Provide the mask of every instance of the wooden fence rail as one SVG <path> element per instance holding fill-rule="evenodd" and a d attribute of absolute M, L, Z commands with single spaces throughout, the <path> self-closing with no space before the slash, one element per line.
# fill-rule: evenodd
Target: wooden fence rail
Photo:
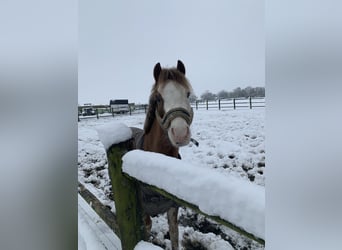
<path fill-rule="evenodd" d="M 110 208 L 104 205 L 97 199 L 95 195 L 91 193 L 88 189 L 86 189 L 84 185 L 79 182 L 78 185 L 78 192 L 83 198 L 92 208 L 107 225 L 113 230 L 115 234 L 119 235 L 119 227 L 117 223 L 117 218 L 115 214 L 110 210 Z"/>
<path fill-rule="evenodd" d="M 141 201 L 140 201 L 138 193 L 139 184 L 145 185 L 168 198 L 174 200 L 182 206 L 188 207 L 236 231 L 241 234 L 246 236 L 259 243 L 264 245 L 265 243 L 264 239 L 259 238 L 248 232 L 236 225 L 220 218 L 216 216 L 212 216 L 204 213 L 198 207 L 171 194 L 159 188 L 144 183 L 122 172 L 122 157 L 124 154 L 132 149 L 132 139 L 119 143 L 113 145 L 107 149 L 108 166 L 116 208 L 116 214 L 119 230 L 118 236 L 120 237 L 123 250 L 133 250 L 136 244 L 141 240 L 146 240 L 146 233 L 142 217 Z"/>

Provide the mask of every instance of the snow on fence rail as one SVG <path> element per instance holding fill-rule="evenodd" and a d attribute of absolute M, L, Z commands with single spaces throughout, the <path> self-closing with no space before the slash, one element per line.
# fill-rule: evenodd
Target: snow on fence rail
<path fill-rule="evenodd" d="M 145 239 L 147 234 L 143 225 L 142 211 L 138 193 L 139 185 L 145 185 L 154 191 L 158 192 L 184 206 L 189 207 L 230 228 L 264 245 L 265 234 L 264 230 L 265 196 L 264 188 L 238 178 L 223 176 L 213 170 L 197 166 L 192 166 L 180 160 L 160 154 L 135 150 L 131 151 L 133 143 L 128 128 L 123 128 L 124 124 L 107 124 L 98 129 L 99 138 L 105 146 L 108 160 L 108 166 L 115 202 L 119 233 L 123 250 L 134 248 L 138 242 Z"/>
<path fill-rule="evenodd" d="M 177 197 L 177 198 L 192 204 L 200 210 L 210 216 L 218 216 L 222 219 L 230 222 L 260 238 L 264 238 L 264 227 L 265 193 L 264 187 L 259 186 L 245 180 L 240 179 L 234 176 L 225 176 L 212 169 L 198 166 L 194 166 L 178 159 L 166 156 L 162 154 L 138 150 L 134 150 L 127 153 L 123 156 L 123 171 L 132 177 L 142 182 L 159 188 Z"/>

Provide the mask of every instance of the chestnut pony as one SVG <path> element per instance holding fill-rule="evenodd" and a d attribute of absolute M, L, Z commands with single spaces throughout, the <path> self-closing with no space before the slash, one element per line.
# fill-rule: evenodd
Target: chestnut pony
<path fill-rule="evenodd" d="M 157 63 L 154 68 L 153 75 L 155 80 L 149 100 L 149 105 L 144 125 L 144 129 L 132 128 L 135 148 L 147 151 L 156 152 L 180 159 L 179 151 L 179 147 L 189 144 L 191 137 L 190 127 L 193 117 L 193 111 L 190 105 L 189 97 L 192 92 L 192 88 L 185 76 L 185 66 L 179 59 L 176 68 L 161 68 L 160 63 Z M 178 250 L 178 223 L 177 219 L 178 209 L 178 205 L 174 202 L 156 193 L 141 185 L 140 188 L 140 195 L 142 200 L 145 226 L 149 235 L 152 223 L 150 216 L 154 216 L 161 213 L 167 212 L 168 224 L 172 250 Z"/>

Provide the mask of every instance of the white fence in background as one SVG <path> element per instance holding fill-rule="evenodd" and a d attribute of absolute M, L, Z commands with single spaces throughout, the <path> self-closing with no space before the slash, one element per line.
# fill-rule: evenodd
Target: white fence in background
<path fill-rule="evenodd" d="M 238 98 L 224 99 L 220 99 L 212 101 L 204 100 L 198 101 L 191 103 L 191 105 L 194 109 L 198 110 L 199 109 L 207 109 L 205 110 L 214 109 L 222 110 L 235 109 L 233 110 L 238 109 L 246 108 L 250 109 L 257 108 L 264 108 L 265 106 L 265 97 L 250 97 L 246 98 Z"/>
<path fill-rule="evenodd" d="M 265 97 L 250 97 L 246 98 L 239 98 L 223 99 L 219 99 L 214 101 L 210 101 L 206 100 L 204 101 L 200 100 L 191 103 L 191 108 L 198 110 L 229 110 L 244 109 L 265 108 Z M 110 108 L 105 109 L 101 108 L 94 108 L 95 112 L 95 115 L 90 115 L 84 116 L 79 113 L 78 116 L 78 121 L 81 121 L 82 119 L 95 118 L 108 117 L 113 116 L 111 117 L 122 115 L 130 115 L 135 114 L 146 113 L 148 107 L 147 103 L 142 105 L 138 105 L 132 106 L 131 105 L 128 112 L 124 114 L 117 114 L 113 112 L 110 112 Z"/>

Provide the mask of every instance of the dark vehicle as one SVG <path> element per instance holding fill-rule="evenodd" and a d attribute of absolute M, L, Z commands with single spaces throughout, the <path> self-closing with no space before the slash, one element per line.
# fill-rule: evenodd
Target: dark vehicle
<path fill-rule="evenodd" d="M 82 115 L 85 116 L 91 116 L 96 114 L 95 109 L 91 107 L 86 107 L 88 108 L 83 108 L 82 111 Z"/>

